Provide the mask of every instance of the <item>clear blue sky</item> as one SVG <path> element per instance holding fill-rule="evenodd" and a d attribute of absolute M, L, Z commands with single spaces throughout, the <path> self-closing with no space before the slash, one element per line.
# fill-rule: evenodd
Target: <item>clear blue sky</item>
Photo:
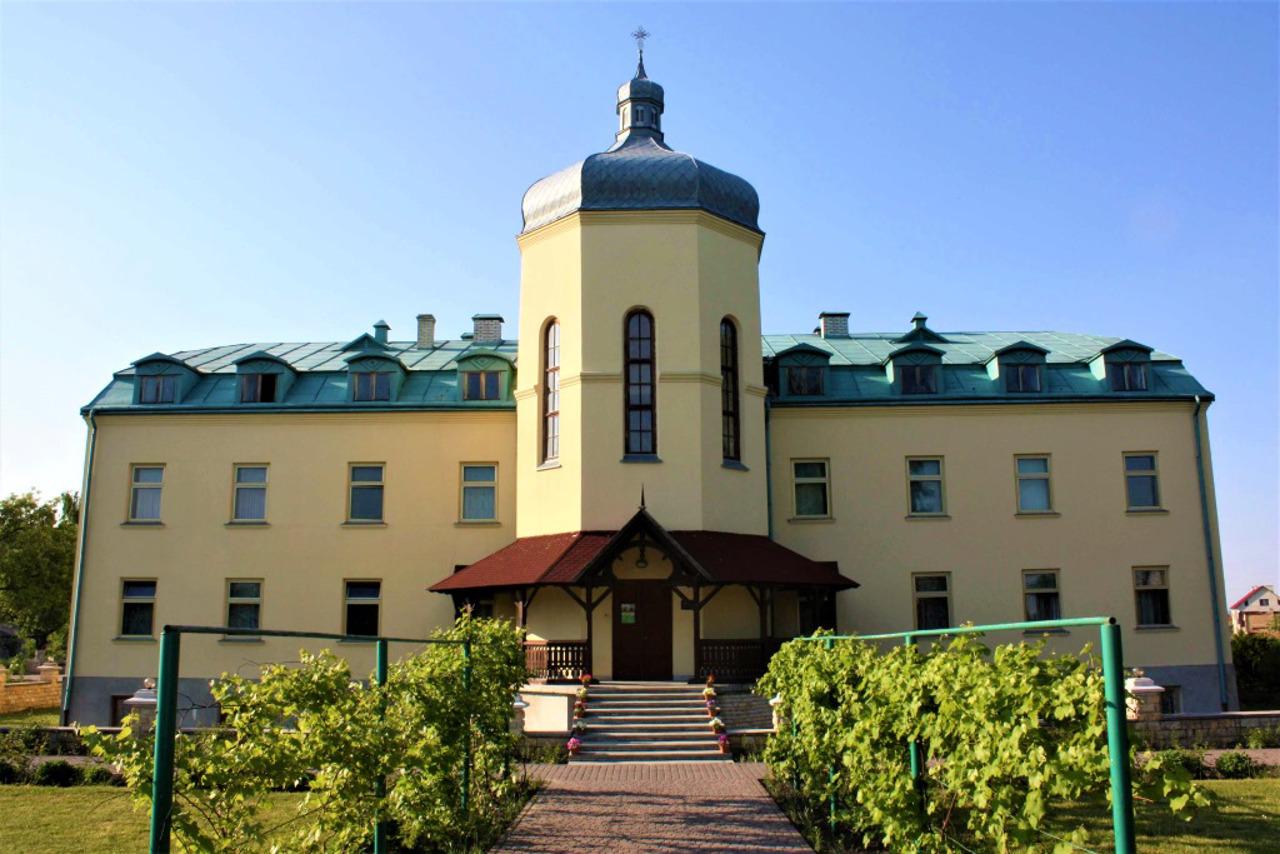
<path fill-rule="evenodd" d="M 1273 4 L 494 5 L 392 4 L 2 4 L 0 15 L 0 491 L 79 489 L 85 429 L 77 413 L 118 369 L 146 353 L 250 341 L 350 339 L 384 316 L 396 337 L 411 338 L 416 313 L 435 312 L 443 335 L 457 337 L 477 311 L 517 318 L 519 198 L 529 183 L 611 143 L 615 89 L 635 67 L 629 32 L 640 22 L 651 32 L 648 72 L 666 87 L 668 143 L 750 179 L 759 190 L 767 239 L 761 266 L 765 332 L 808 332 L 820 310 L 848 310 L 857 331 L 903 330 L 918 309 L 944 330 L 1063 330 L 1130 337 L 1178 356 L 1219 398 L 1210 415 L 1229 596 L 1277 579 L 1277 6 Z"/>

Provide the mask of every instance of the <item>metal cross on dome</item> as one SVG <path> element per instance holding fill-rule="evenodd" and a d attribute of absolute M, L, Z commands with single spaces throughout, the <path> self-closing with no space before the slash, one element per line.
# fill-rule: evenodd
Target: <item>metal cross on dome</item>
<path fill-rule="evenodd" d="M 636 41 L 639 52 L 642 57 L 643 53 L 644 43 L 646 39 L 650 37 L 650 33 L 645 30 L 643 26 L 639 26 L 631 35 Z"/>

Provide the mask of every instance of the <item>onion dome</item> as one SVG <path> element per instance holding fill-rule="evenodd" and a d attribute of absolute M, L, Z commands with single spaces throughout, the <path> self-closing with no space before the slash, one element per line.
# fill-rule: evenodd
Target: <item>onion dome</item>
<path fill-rule="evenodd" d="M 758 232 L 759 199 L 755 190 L 746 180 L 666 146 L 660 124 L 665 102 L 663 87 L 647 78 L 642 55 L 635 76 L 618 89 L 617 112 L 620 121 L 614 146 L 536 182 L 523 196 L 523 234 L 580 210 L 646 210 L 701 209 Z"/>

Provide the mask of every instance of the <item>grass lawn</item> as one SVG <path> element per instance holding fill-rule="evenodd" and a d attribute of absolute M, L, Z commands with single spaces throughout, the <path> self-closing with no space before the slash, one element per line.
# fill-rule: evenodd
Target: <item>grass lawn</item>
<path fill-rule="evenodd" d="M 25 786 L 0 786 L 0 812 L 5 818 L 0 824 L 0 852 L 40 852 L 48 854 L 136 854 L 148 849 L 149 816 L 145 811 L 135 811 L 126 789 L 106 786 L 84 786 L 69 788 Z M 271 796 L 271 814 L 279 813 L 280 822 L 289 819 L 302 794 L 280 794 Z"/>
<path fill-rule="evenodd" d="M 1276 854 L 1280 849 L 1280 778 L 1200 781 L 1200 785 L 1215 799 L 1212 808 L 1198 810 L 1198 815 L 1189 822 L 1172 817 L 1165 808 L 1139 802 L 1136 806 L 1138 851 L 1165 854 Z M 1099 852 L 1113 852 L 1109 815 L 1104 808 L 1080 808 L 1062 813 L 1072 826 L 1082 821 L 1089 829 L 1091 840 L 1099 844 L 1088 846 Z"/>
<path fill-rule="evenodd" d="M 60 722 L 60 711 L 57 707 L 49 709 L 38 709 L 0 714 L 0 727 L 13 726 L 58 726 Z"/>

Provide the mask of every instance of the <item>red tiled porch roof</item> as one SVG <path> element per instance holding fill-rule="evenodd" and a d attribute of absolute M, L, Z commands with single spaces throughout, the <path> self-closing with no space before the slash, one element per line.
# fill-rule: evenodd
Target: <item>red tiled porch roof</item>
<path fill-rule="evenodd" d="M 511 588 L 561 584 L 581 584 L 607 550 L 614 554 L 632 535 L 631 525 L 621 531 L 589 531 L 522 538 L 428 588 L 433 592 L 448 593 L 482 589 Z M 670 556 L 680 562 L 693 561 L 689 568 L 704 578 L 706 584 L 748 584 L 846 589 L 859 585 L 839 573 L 835 562 L 814 561 L 763 536 L 710 531 L 661 532 L 675 544 L 680 554 Z M 661 530 L 645 513 L 645 520 Z"/>
<path fill-rule="evenodd" d="M 616 531 L 554 534 L 522 538 L 430 587 L 430 591 L 444 593 L 483 588 L 502 588 L 532 586 L 543 584 L 571 583 L 608 544 Z"/>

